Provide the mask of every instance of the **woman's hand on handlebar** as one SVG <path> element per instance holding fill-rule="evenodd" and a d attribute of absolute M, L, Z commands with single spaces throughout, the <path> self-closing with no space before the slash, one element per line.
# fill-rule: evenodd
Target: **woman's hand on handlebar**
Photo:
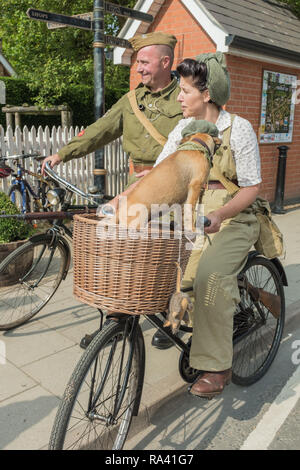
<path fill-rule="evenodd" d="M 205 233 L 214 233 L 219 232 L 221 225 L 223 221 L 222 217 L 216 212 L 210 212 L 207 217 L 210 221 L 210 225 L 205 227 L 204 229 Z"/>
<path fill-rule="evenodd" d="M 51 168 L 52 168 L 62 162 L 58 154 L 54 154 L 54 155 L 49 156 L 44 159 L 42 165 L 42 174 L 45 174 L 45 166 L 47 162 L 48 162 Z"/>

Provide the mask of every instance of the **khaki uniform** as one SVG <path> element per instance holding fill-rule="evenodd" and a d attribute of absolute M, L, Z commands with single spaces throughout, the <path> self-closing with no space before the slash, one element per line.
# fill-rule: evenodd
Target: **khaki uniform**
<path fill-rule="evenodd" d="M 233 315 L 240 299 L 237 283 L 237 275 L 246 263 L 248 253 L 252 246 L 257 240 L 259 233 L 259 225 L 251 207 L 246 209 L 236 216 L 223 222 L 219 232 L 209 235 L 211 246 L 207 238 L 203 246 L 199 246 L 202 241 L 202 236 L 196 243 L 185 272 L 182 284 L 184 288 L 193 285 L 194 299 L 193 326 L 193 336 L 190 357 L 190 366 L 199 370 L 214 371 L 221 371 L 230 368 L 232 364 Z M 229 146 L 231 127 L 224 131 L 221 155 L 214 155 L 214 160 L 225 177 L 231 180 L 237 180 L 235 165 Z M 221 207 L 232 198 L 226 189 L 205 190 L 202 200 L 205 215 Z M 211 169 L 209 180 L 217 180 L 214 176 L 214 168 Z"/>
<path fill-rule="evenodd" d="M 147 131 L 137 118 L 134 113 L 129 102 L 128 98 L 125 94 L 106 114 L 84 130 L 80 135 L 75 137 L 65 146 L 58 153 L 62 161 L 66 162 L 75 158 L 79 158 L 102 147 L 123 135 L 123 148 L 135 165 L 153 165 L 161 151 L 162 147 Z M 160 91 L 153 93 L 145 86 L 141 84 L 136 88 L 137 104 L 143 107 L 145 116 L 151 121 L 153 125 L 161 134 L 167 138 L 170 133 L 182 117 L 181 105 L 176 101 L 180 91 L 176 78 L 174 78 L 169 85 Z"/>

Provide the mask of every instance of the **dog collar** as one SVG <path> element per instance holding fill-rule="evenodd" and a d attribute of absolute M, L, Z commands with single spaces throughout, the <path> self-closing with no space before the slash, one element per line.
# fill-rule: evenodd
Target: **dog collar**
<path fill-rule="evenodd" d="M 201 139 L 194 137 L 196 138 L 191 139 L 192 142 L 196 141 L 197 142 L 204 147 L 205 147 L 208 152 L 209 156 L 209 158 L 212 158 L 212 155 L 210 150 L 207 144 Z"/>
<path fill-rule="evenodd" d="M 194 137 L 196 138 L 191 139 L 191 142 L 196 142 L 198 143 L 206 149 L 208 153 L 208 159 L 211 166 L 212 166 L 212 162 L 213 154 L 211 152 L 209 147 L 208 146 L 202 139 L 198 138 Z"/>

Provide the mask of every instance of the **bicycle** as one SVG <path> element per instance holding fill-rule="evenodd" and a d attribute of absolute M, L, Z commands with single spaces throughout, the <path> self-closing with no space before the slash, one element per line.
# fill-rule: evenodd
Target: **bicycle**
<path fill-rule="evenodd" d="M 16 171 L 11 169 L 12 178 L 11 185 L 8 192 L 8 195 L 13 203 L 17 206 L 21 213 L 29 213 L 32 207 L 34 212 L 51 210 L 51 206 L 48 201 L 46 195 L 49 190 L 59 185 L 53 181 L 48 177 L 43 177 L 40 172 L 41 168 L 41 161 L 45 158 L 39 154 L 24 154 L 14 155 L 3 157 L 0 159 L 4 162 L 8 160 L 13 160 L 16 167 Z M 37 172 L 33 172 L 23 167 L 22 159 L 23 160 L 31 157 L 36 159 L 38 163 Z M 37 184 L 35 190 L 31 186 L 25 175 L 31 176 L 35 178 Z"/>
<path fill-rule="evenodd" d="M 112 198 L 101 194 L 96 194 L 97 188 L 91 188 L 91 193 L 85 193 L 58 175 L 47 164 L 46 173 L 60 186 L 46 192 L 49 203 L 55 206 L 60 203 L 62 211 L 56 212 L 21 214 L 12 216 L 0 214 L 0 218 L 11 217 L 29 220 L 45 219 L 52 220 L 52 226 L 46 232 L 35 235 L 5 258 L 0 265 L 0 330 L 8 330 L 24 324 L 32 318 L 47 304 L 58 288 L 62 280 L 66 278 L 71 260 L 71 253 L 68 239 L 72 241 L 72 230 L 64 223 L 64 219 L 71 219 L 76 212 L 85 212 L 96 209 L 99 203 Z M 71 199 L 74 192 L 88 201 L 88 205 L 71 205 Z M 9 281 L 6 280 L 10 274 Z"/>
<path fill-rule="evenodd" d="M 140 315 L 117 314 L 109 315 L 103 325 L 103 312 L 99 309 L 101 316 L 100 331 L 88 346 L 75 368 L 67 385 L 57 412 L 51 434 L 49 445 L 49 450 L 74 449 L 88 449 L 121 450 L 125 443 L 130 428 L 132 417 L 138 414 L 143 389 L 145 365 L 145 348 L 143 334 L 139 323 Z M 254 251 L 249 253 L 247 262 L 237 279 L 240 292 L 240 302 L 234 316 L 232 382 L 244 386 L 253 384 L 267 372 L 276 355 L 282 336 L 285 317 L 284 286 L 288 285 L 283 266 L 278 259 L 267 259 Z M 189 354 L 191 343 L 191 335 L 186 343 L 163 328 L 163 322 L 157 315 L 145 315 L 146 319 L 154 326 L 160 329 L 170 339 L 181 352 L 179 362 L 179 372 L 183 380 L 191 385 L 201 372 L 189 366 Z M 181 325 L 180 330 L 192 334 L 192 328 Z M 162 317 L 166 318 L 166 312 L 161 312 Z M 182 290 L 190 292 L 192 288 Z"/>

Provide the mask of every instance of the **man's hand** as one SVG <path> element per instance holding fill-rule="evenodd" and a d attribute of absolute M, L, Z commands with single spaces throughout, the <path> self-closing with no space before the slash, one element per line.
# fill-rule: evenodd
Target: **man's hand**
<path fill-rule="evenodd" d="M 54 154 L 54 155 L 49 156 L 44 159 L 42 165 L 42 174 L 45 174 L 45 165 L 48 161 L 49 163 L 51 168 L 52 168 L 62 162 L 58 154 Z"/>
<path fill-rule="evenodd" d="M 150 172 L 152 170 L 145 170 L 139 173 L 137 173 L 134 175 L 138 178 L 140 178 L 144 176 Z"/>

